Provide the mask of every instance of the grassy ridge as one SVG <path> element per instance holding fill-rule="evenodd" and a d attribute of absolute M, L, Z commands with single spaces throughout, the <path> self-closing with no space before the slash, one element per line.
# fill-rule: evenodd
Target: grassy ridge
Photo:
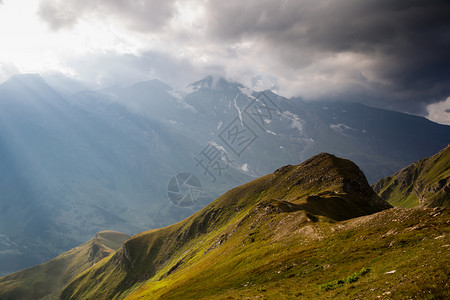
<path fill-rule="evenodd" d="M 225 259 L 234 263 L 236 267 L 242 264 L 243 257 L 253 253 L 254 265 L 261 263 L 261 258 L 271 254 L 272 249 L 268 248 L 262 253 L 256 248 L 240 247 L 246 244 L 253 244 L 260 234 L 265 240 L 275 231 L 279 232 L 279 227 L 266 223 L 267 219 L 271 219 L 271 213 L 290 213 L 298 218 L 292 219 L 292 224 L 287 224 L 287 231 L 281 231 L 290 234 L 293 226 L 300 230 L 305 230 L 303 226 L 313 220 L 342 220 L 376 212 L 391 207 L 373 192 L 359 168 L 351 162 L 328 154 L 320 154 L 297 166 L 286 166 L 271 174 L 229 191 L 204 209 L 184 221 L 165 228 L 145 232 L 131 238 L 113 256 L 76 277 L 63 291 L 61 299 L 121 299 L 138 289 L 149 280 L 158 282 L 158 286 L 165 284 L 172 274 L 181 274 L 189 266 L 200 264 L 198 269 L 188 269 L 189 276 L 207 274 L 222 265 L 222 254 L 240 250 Z M 226 278 L 213 273 L 208 278 L 225 282 Z M 245 224 L 250 224 L 256 230 L 252 233 L 244 230 Z M 217 253 L 216 249 L 224 249 L 225 245 L 230 245 L 228 250 Z M 223 270 L 229 274 L 230 266 L 226 265 Z M 276 218 L 277 222 L 287 222 L 284 218 Z M 277 245 L 284 249 L 286 245 L 278 241 Z M 200 266 L 211 266 L 206 269 Z"/>
<path fill-rule="evenodd" d="M 57 299 L 62 289 L 74 276 L 94 265 L 118 249 L 130 236 L 118 232 L 110 231 L 104 231 L 99 233 L 91 240 L 69 251 L 62 254 L 46 263 L 0 278 L 0 299 L 4 300 L 9 299 L 33 300 L 40 299 Z"/>
<path fill-rule="evenodd" d="M 378 195 L 394 206 L 405 207 L 425 206 L 430 207 L 437 207 L 439 206 L 450 207 L 450 145 L 432 157 L 422 159 L 410 165 L 391 176 L 385 178 L 379 181 L 373 186 Z"/>

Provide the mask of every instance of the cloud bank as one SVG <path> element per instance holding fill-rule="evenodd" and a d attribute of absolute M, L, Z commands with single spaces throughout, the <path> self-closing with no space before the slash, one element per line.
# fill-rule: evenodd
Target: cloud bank
<path fill-rule="evenodd" d="M 208 74 L 219 75 L 242 82 L 250 87 L 273 88 L 285 96 L 298 96 L 307 100 L 324 99 L 353 101 L 426 116 L 431 104 L 444 102 L 450 94 L 450 3 L 444 0 L 320 0 L 272 0 L 224 1 L 190 0 L 184 1 L 164 0 L 40 0 L 37 13 L 52 31 L 57 32 L 74 30 L 81 25 L 94 22 L 119 29 L 111 32 L 121 44 L 132 43 L 134 51 L 118 51 L 113 46 L 108 52 L 86 53 L 75 58 L 69 58 L 65 63 L 81 77 L 103 84 L 119 83 L 131 79 L 158 78 L 174 86 L 182 86 Z M 442 115 L 449 114 L 444 106 Z"/>

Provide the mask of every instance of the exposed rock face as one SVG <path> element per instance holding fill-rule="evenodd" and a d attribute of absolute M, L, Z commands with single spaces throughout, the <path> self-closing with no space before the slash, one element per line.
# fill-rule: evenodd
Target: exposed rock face
<path fill-rule="evenodd" d="M 375 193 L 368 183 L 362 171 L 353 162 L 325 153 L 321 153 L 295 167 L 295 171 L 300 178 L 296 183 L 304 190 L 314 190 L 305 196 L 307 197 L 293 203 L 300 203 L 304 208 L 312 213 L 326 216 L 336 220 L 341 220 L 348 219 L 381 211 L 393 207 L 379 197 Z"/>

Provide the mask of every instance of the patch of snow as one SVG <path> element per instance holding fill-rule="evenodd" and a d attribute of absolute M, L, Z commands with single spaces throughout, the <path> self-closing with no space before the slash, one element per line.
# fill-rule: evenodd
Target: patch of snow
<path fill-rule="evenodd" d="M 243 124 L 242 117 L 242 113 L 239 107 L 238 106 L 236 101 L 239 95 L 238 93 L 234 99 L 234 105 L 236 109 L 238 112 L 239 117 L 241 124 Z"/>
<path fill-rule="evenodd" d="M 196 85 L 190 85 L 192 84 L 188 85 L 183 89 L 182 88 L 182 92 L 187 93 L 187 94 L 190 93 L 197 91 L 200 89 L 200 86 Z"/>
<path fill-rule="evenodd" d="M 272 120 L 266 119 L 264 119 L 264 121 L 266 124 L 270 124 Z"/>
<path fill-rule="evenodd" d="M 282 149 L 285 147 L 281 146 L 278 148 Z"/>
<path fill-rule="evenodd" d="M 396 270 L 391 270 L 393 271 L 389 271 L 384 274 L 392 274 L 396 272 Z"/>
<path fill-rule="evenodd" d="M 284 111 L 282 114 L 282 116 L 291 121 L 290 125 L 288 126 L 291 128 L 295 128 L 301 133 L 303 133 L 303 125 L 304 121 L 297 116 L 296 114 L 292 113 L 289 111 Z"/>
<path fill-rule="evenodd" d="M 243 170 L 241 171 L 248 172 L 249 172 L 248 165 L 246 162 L 245 164 L 243 164 L 241 168 Z"/>
<path fill-rule="evenodd" d="M 213 146 L 226 154 L 228 154 L 224 147 L 218 144 L 214 141 L 210 141 L 210 144 Z"/>
<path fill-rule="evenodd" d="M 266 132 L 276 136 L 277 134 L 272 131 L 268 130 L 266 130 Z"/>
<path fill-rule="evenodd" d="M 223 124 L 222 120 L 221 122 L 220 120 L 217 127 L 217 131 L 220 129 Z"/>
<path fill-rule="evenodd" d="M 344 134 L 346 130 L 356 131 L 356 129 L 350 127 L 342 123 L 338 124 L 330 124 L 329 127 L 334 130 L 342 134 Z"/>

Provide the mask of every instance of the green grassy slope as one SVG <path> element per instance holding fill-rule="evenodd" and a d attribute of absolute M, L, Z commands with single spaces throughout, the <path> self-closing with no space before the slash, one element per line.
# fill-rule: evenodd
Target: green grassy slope
<path fill-rule="evenodd" d="M 391 207 L 373 192 L 359 168 L 351 162 L 328 154 L 320 154 L 299 165 L 283 167 L 271 174 L 229 191 L 205 208 L 184 221 L 161 229 L 148 231 L 135 236 L 129 240 L 112 256 L 102 261 L 76 277 L 62 292 L 62 299 L 121 299 L 137 291 L 148 282 L 157 282 L 157 289 L 171 284 L 170 278 L 178 277 L 188 281 L 203 274 L 209 274 L 206 278 L 227 284 L 229 276 L 249 276 L 244 268 L 241 273 L 239 266 L 260 266 L 264 272 L 264 258 L 274 255 L 291 243 L 299 243 L 302 237 L 316 237 L 315 229 L 309 224 L 331 224 L 338 220 L 348 219 L 377 212 Z M 191 297 L 203 294 L 201 283 L 196 290 L 194 285 L 188 284 L 181 287 L 179 297 L 192 288 Z M 211 287 L 207 295 L 215 295 L 224 290 L 219 283 L 218 288 Z M 213 271 L 222 264 L 222 275 Z M 176 283 L 169 290 L 180 285 Z M 271 236 L 276 236 L 274 242 Z"/>
<path fill-rule="evenodd" d="M 261 206 L 253 212 L 257 218 L 247 220 L 225 240 L 209 251 L 202 247 L 202 240 L 198 241 L 193 259 L 180 264 L 171 274 L 166 268 L 137 288 L 124 299 L 295 299 L 406 299 L 410 298 L 429 299 L 448 299 L 450 295 L 449 277 L 450 273 L 449 238 L 449 210 L 411 209 L 395 208 L 371 215 L 340 222 L 333 222 L 322 217 L 318 219 L 308 216 L 304 211 L 288 212 L 267 211 L 267 206 Z M 173 268 L 177 264 L 175 259 L 169 263 Z"/>
<path fill-rule="evenodd" d="M 97 263 L 121 247 L 130 236 L 125 234 L 113 231 L 104 231 L 98 233 L 93 239 L 69 251 L 62 254 L 46 263 L 0 278 L 0 299 L 4 300 L 9 299 L 15 300 L 19 299 L 24 300 L 28 299 L 32 300 L 41 299 L 58 299 L 60 293 L 62 289 L 73 277 Z"/>
<path fill-rule="evenodd" d="M 412 164 L 393 175 L 380 180 L 373 187 L 379 196 L 395 206 L 404 207 L 424 206 L 431 207 L 435 207 L 439 206 L 450 207 L 450 145 L 432 157 L 422 159 Z"/>

